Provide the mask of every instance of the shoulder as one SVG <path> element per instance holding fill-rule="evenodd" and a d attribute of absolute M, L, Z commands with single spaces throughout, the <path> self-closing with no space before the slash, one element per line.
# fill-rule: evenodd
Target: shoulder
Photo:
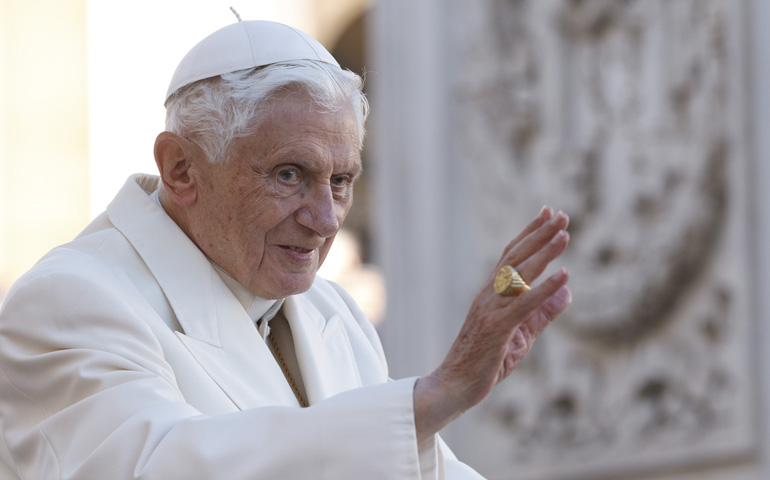
<path fill-rule="evenodd" d="M 126 310 L 126 303 L 132 301 L 137 292 L 131 280 L 130 272 L 132 268 L 141 268 L 141 259 L 137 257 L 129 242 L 115 228 L 106 228 L 77 238 L 71 242 L 57 247 L 50 251 L 14 283 L 3 302 L 2 316 L 5 323 L 12 322 L 12 318 L 25 323 L 39 323 L 41 327 L 47 323 L 56 323 L 59 327 L 83 321 L 83 317 L 102 318 L 104 311 Z"/>
<path fill-rule="evenodd" d="M 4 337 L 7 348 L 39 353 L 75 350 L 83 352 L 118 352 L 137 364 L 162 365 L 162 352 L 151 325 L 162 323 L 156 311 L 134 284 L 124 268 L 99 254 L 105 242 L 121 242 L 119 233 L 106 230 L 55 248 L 44 257 L 12 286 L 0 310 L 0 337 Z M 0 355 L 0 364 L 9 361 L 6 356 Z"/>
<path fill-rule="evenodd" d="M 135 252 L 130 243 L 120 232 L 113 228 L 104 228 L 78 237 L 72 241 L 54 248 L 45 255 L 27 272 L 15 283 L 20 287 L 30 283 L 40 284 L 44 279 L 55 280 L 58 285 L 63 285 L 63 279 L 81 280 L 89 283 L 98 284 L 103 281 L 105 277 L 114 276 L 125 269 L 123 258 L 133 259 Z"/>
<path fill-rule="evenodd" d="M 17 280 L 8 293 L 3 305 L 5 313 L 22 311 L 30 313 L 50 310 L 60 312 L 59 319 L 64 312 L 73 309 L 81 310 L 108 296 L 116 283 L 120 283 L 118 271 L 97 254 L 103 243 L 110 240 L 111 234 L 105 231 L 93 236 L 89 236 L 55 248 L 38 261 L 32 268 Z"/>

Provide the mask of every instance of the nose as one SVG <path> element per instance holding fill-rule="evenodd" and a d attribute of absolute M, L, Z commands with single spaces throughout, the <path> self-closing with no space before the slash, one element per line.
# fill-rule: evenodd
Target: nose
<path fill-rule="evenodd" d="M 304 205 L 296 212 L 297 222 L 313 231 L 320 236 L 326 238 L 335 235 L 338 231 L 341 225 L 337 210 L 339 207 L 336 203 L 332 194 L 330 185 L 316 184 L 312 191 L 306 193 Z"/>

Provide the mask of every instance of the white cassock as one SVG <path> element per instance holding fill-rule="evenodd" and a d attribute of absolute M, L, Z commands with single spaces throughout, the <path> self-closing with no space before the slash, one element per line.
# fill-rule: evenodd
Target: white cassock
<path fill-rule="evenodd" d="M 286 298 L 282 310 L 291 328 L 296 355 L 310 407 L 303 410 L 249 315 L 208 260 L 149 195 L 157 188 L 157 177 L 139 175 L 131 177 L 107 209 L 74 241 L 53 250 L 15 284 L 5 299 L 0 318 L 0 478 L 113 480 L 130 479 L 332 479 L 477 479 L 482 477 L 457 460 L 437 436 L 419 446 L 416 442 L 412 396 L 415 378 L 389 382 L 386 364 L 377 334 L 352 300 L 339 286 L 318 278 L 307 293 Z"/>

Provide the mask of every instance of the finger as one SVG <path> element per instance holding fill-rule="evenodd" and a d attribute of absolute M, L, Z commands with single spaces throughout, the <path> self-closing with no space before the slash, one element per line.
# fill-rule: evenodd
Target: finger
<path fill-rule="evenodd" d="M 513 337 L 510 342 L 511 346 L 511 352 L 515 356 L 509 359 L 512 362 L 508 367 L 512 370 L 516 365 L 531 348 L 535 341 L 543 332 L 571 303 L 572 298 L 571 293 L 567 286 L 563 286 L 548 298 L 546 302 L 522 323 L 516 329 Z"/>
<path fill-rule="evenodd" d="M 527 333 L 532 336 L 527 340 L 532 341 L 544 331 L 546 327 L 562 313 L 571 304 L 572 298 L 570 290 L 567 286 L 562 286 L 552 295 L 543 304 L 535 314 L 525 321 L 522 327 L 526 324 Z"/>
<path fill-rule="evenodd" d="M 511 265 L 518 269 L 518 266 L 551 242 L 555 236 L 567 228 L 569 223 L 569 218 L 565 213 L 560 211 L 555 216 L 525 237 L 522 241 L 513 248 L 510 252 L 506 263 Z"/>
<path fill-rule="evenodd" d="M 551 238 L 549 242 L 538 251 L 517 266 L 516 269 L 524 280 L 529 283 L 534 282 L 543 272 L 549 264 L 563 253 L 568 245 L 570 237 L 568 233 L 564 230 L 560 230 Z"/>
<path fill-rule="evenodd" d="M 551 322 L 568 308 L 572 301 L 572 294 L 568 287 L 565 285 L 555 292 L 542 307 L 545 319 L 547 320 L 547 324 L 542 327 L 544 329 Z"/>
<path fill-rule="evenodd" d="M 552 219 L 554 213 L 552 208 L 548 206 L 543 206 L 537 216 L 522 231 L 504 248 L 503 256 L 507 256 L 511 250 L 525 238 L 542 226 L 545 223 Z"/>
<path fill-rule="evenodd" d="M 515 310 L 517 314 L 510 316 L 515 322 L 520 323 L 531 316 L 536 310 L 540 308 L 563 287 L 564 287 L 569 279 L 569 273 L 566 268 L 562 268 L 551 275 L 538 286 L 533 288 L 528 292 L 522 294 L 517 297 L 515 302 L 510 302 L 510 297 L 500 297 L 501 302 L 508 298 L 509 303 L 506 308 Z M 571 294 L 569 298 L 571 302 Z"/>

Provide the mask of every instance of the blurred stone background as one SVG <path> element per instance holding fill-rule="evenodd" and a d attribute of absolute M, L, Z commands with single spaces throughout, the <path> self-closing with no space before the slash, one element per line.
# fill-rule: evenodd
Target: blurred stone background
<path fill-rule="evenodd" d="M 364 158 L 366 172 L 339 248 L 322 272 L 349 287 L 379 325 L 394 377 L 427 373 L 438 364 L 453 339 L 478 288 L 489 274 L 504 246 L 545 203 L 570 214 L 572 243 L 561 264 L 570 268 L 574 305 L 539 341 L 523 366 L 488 398 L 443 433 L 458 456 L 492 479 L 570 479 L 763 480 L 770 477 L 770 405 L 769 304 L 770 236 L 770 134 L 770 3 L 763 0 L 323 0 L 232 2 L 243 18 L 286 21 L 315 35 L 349 68 L 365 75 L 373 111 Z M 152 171 L 151 144 L 163 125 L 162 97 L 176 62 L 201 35 L 234 21 L 227 2 L 137 1 L 125 6 L 97 0 L 0 1 L 0 293 L 49 248 L 74 236 L 111 198 L 130 172 Z"/>

